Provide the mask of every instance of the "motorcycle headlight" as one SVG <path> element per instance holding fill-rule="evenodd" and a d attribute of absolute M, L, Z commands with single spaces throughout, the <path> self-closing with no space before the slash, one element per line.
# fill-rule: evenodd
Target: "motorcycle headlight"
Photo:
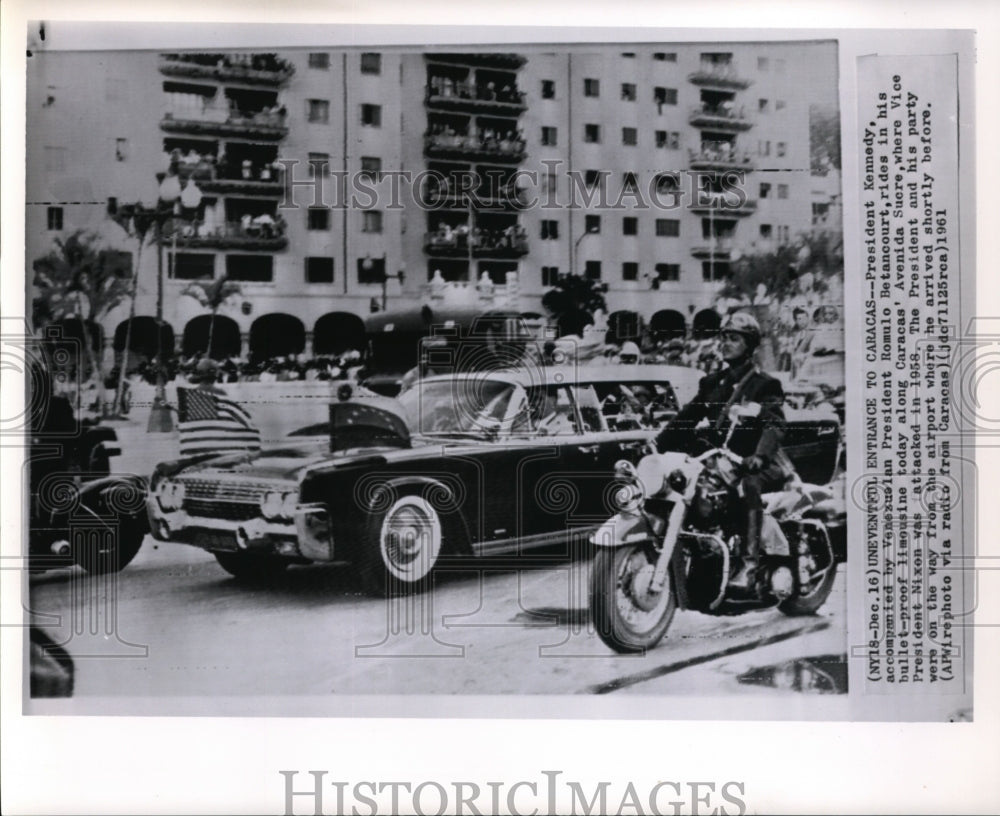
<path fill-rule="evenodd" d="M 261 512 L 264 518 L 270 520 L 278 518 L 281 516 L 283 508 L 283 495 L 275 491 L 268 491 L 260 498 L 260 506 Z"/>
<path fill-rule="evenodd" d="M 632 482 L 620 486 L 614 493 L 612 499 L 616 507 L 622 511 L 630 511 L 638 509 L 645 497 L 643 489 L 639 484 Z"/>

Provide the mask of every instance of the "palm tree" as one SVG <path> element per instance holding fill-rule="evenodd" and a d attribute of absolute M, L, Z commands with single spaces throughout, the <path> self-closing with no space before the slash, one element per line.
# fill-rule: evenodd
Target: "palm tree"
<path fill-rule="evenodd" d="M 194 281 L 186 287 L 182 294 L 196 299 L 203 308 L 209 309 L 211 315 L 206 353 L 206 357 L 211 357 L 215 319 L 218 311 L 230 298 L 242 295 L 242 289 L 238 283 L 230 279 L 225 274 L 212 280 Z"/>
<path fill-rule="evenodd" d="M 82 325 L 88 363 L 92 372 L 99 377 L 100 371 L 90 327 L 98 324 L 129 295 L 131 290 L 128 279 L 122 275 L 122 266 L 114 252 L 96 247 L 98 235 L 78 230 L 64 239 L 56 239 L 54 250 L 33 262 L 36 315 L 55 320 L 78 319 Z M 103 390 L 98 388 L 99 405 L 103 414 Z"/>

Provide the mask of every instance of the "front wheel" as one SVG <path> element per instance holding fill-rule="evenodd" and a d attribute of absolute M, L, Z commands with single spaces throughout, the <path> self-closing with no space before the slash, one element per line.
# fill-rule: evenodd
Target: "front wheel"
<path fill-rule="evenodd" d="M 125 568 L 134 558 L 138 552 L 148 531 L 148 527 L 143 517 L 123 517 L 120 521 L 117 529 L 82 537 L 74 542 L 72 561 L 88 572 L 94 574 L 104 574 L 118 572 Z"/>
<path fill-rule="evenodd" d="M 404 495 L 396 500 L 384 513 L 373 515 L 362 556 L 361 575 L 364 587 L 371 594 L 380 596 L 423 591 L 426 587 L 429 577 L 441 554 L 443 542 L 443 527 L 438 511 L 421 495 Z"/>
<path fill-rule="evenodd" d="M 671 587 L 669 570 L 663 588 L 658 592 L 651 591 L 650 585 L 658 556 L 656 550 L 647 543 L 613 548 L 599 548 L 593 562 L 590 586 L 590 607 L 593 621 L 600 639 L 618 653 L 637 653 L 653 647 L 666 635 L 676 609 L 676 599 Z"/>

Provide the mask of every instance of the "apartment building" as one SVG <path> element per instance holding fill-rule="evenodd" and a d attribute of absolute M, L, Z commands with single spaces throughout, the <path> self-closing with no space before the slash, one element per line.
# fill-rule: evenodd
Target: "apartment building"
<path fill-rule="evenodd" d="M 838 193 L 810 176 L 809 105 L 836 106 L 836 51 L 834 43 L 793 43 L 523 48 L 511 53 L 397 49 L 298 50 L 223 54 L 119 52 L 41 53 L 28 62 L 27 263 L 51 250 L 54 239 L 85 228 L 140 266 L 131 345 L 150 335 L 159 312 L 178 351 L 204 350 L 211 321 L 214 355 L 331 351 L 357 343 L 366 315 L 444 297 L 538 313 L 542 294 L 564 273 L 581 273 L 606 284 L 610 311 L 632 311 L 662 327 L 681 329 L 712 308 L 716 291 L 741 256 L 792 242 L 829 211 Z M 157 244 L 142 247 L 108 216 L 108 205 L 176 199 Z M 187 291 L 193 282 L 224 275 L 240 283 L 241 293 L 221 306 L 215 318 Z M 129 306 L 125 303 L 104 319 L 105 346 L 122 348 Z"/>

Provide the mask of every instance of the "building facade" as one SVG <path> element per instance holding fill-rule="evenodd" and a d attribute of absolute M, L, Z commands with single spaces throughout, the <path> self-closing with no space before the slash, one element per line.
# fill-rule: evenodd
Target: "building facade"
<path fill-rule="evenodd" d="M 407 306 L 442 297 L 540 312 L 541 295 L 564 273 L 580 273 L 606 284 L 609 311 L 632 311 L 662 326 L 685 328 L 713 304 L 717 290 L 741 256 L 791 243 L 836 209 L 840 191 L 810 174 L 810 105 L 837 103 L 834 43 L 595 46 L 558 52 L 534 47 L 507 53 L 359 49 L 218 54 L 119 52 L 42 53 L 28 63 L 27 265 L 53 248 L 53 239 L 86 228 L 139 264 L 135 314 L 152 325 L 160 311 L 180 352 L 204 351 L 211 321 L 214 354 L 263 356 L 300 351 L 323 353 L 356 342 L 361 322 L 372 310 Z M 178 199 L 157 245 L 142 247 L 108 216 L 109 205 L 162 198 Z M 219 307 L 214 320 L 189 287 L 224 274 L 242 290 Z M 127 302 L 103 320 L 106 347 L 123 347 Z"/>

